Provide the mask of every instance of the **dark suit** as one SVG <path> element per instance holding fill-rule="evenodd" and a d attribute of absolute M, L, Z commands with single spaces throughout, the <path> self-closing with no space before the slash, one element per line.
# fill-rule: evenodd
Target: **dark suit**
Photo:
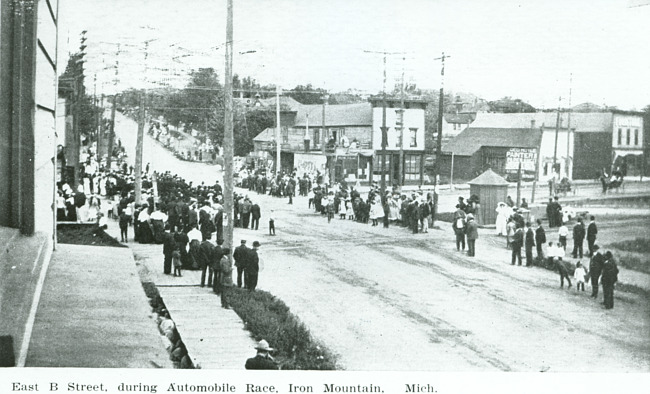
<path fill-rule="evenodd" d="M 473 220 L 469 220 L 466 225 L 465 231 L 467 236 L 468 248 L 468 256 L 472 257 L 475 256 L 475 243 L 478 236 L 478 227 L 477 223 Z"/>
<path fill-rule="evenodd" d="M 581 259 L 583 256 L 583 244 L 585 236 L 585 229 L 583 224 L 579 222 L 573 228 L 573 232 L 574 246 L 572 254 L 574 258 L 580 257 Z"/>
<path fill-rule="evenodd" d="M 595 222 L 591 222 L 588 226 L 587 231 L 587 239 L 589 252 L 590 256 L 593 256 L 594 252 L 593 247 L 595 243 L 598 231 L 597 226 Z"/>
<path fill-rule="evenodd" d="M 173 234 L 165 232 L 163 235 L 163 243 L 164 265 L 164 274 L 171 274 L 172 260 L 172 253 L 175 247 L 176 242 L 175 242 Z"/>
<path fill-rule="evenodd" d="M 200 245 L 198 254 L 199 258 L 199 266 L 202 270 L 201 281 L 200 285 L 203 287 L 205 285 L 206 273 L 210 264 L 211 264 L 214 259 L 214 247 L 210 241 L 204 240 Z M 208 280 L 208 286 L 212 285 L 212 279 L 213 272 L 209 269 Z"/>
<path fill-rule="evenodd" d="M 242 286 L 242 276 L 246 268 L 247 262 L 247 258 L 249 254 L 249 249 L 244 245 L 240 245 L 234 249 L 233 257 L 235 261 L 235 265 L 237 268 L 237 286 L 240 287 Z"/>
<path fill-rule="evenodd" d="M 535 234 L 532 228 L 528 228 L 528 229 L 525 235 L 525 241 L 526 265 L 528 266 L 532 266 L 533 264 L 533 255 L 532 251 L 534 246 L 535 246 Z"/>
<path fill-rule="evenodd" d="M 223 249 L 219 244 L 213 250 L 213 257 L 211 262 L 211 266 L 213 269 L 214 274 L 213 283 L 213 291 L 219 295 L 221 291 L 221 265 L 220 267 L 221 258 L 224 256 Z"/>
<path fill-rule="evenodd" d="M 617 281 L 617 276 L 619 271 L 616 264 L 613 259 L 609 259 L 604 262 L 602 273 L 602 280 L 601 280 L 603 288 L 605 309 L 612 309 L 614 306 L 614 285 Z"/>
<path fill-rule="evenodd" d="M 516 260 L 518 260 L 518 265 L 522 264 L 521 248 L 523 247 L 524 241 L 524 233 L 522 228 L 518 228 L 515 232 L 512 243 L 511 242 L 512 250 L 512 257 L 511 264 L 514 265 Z"/>
<path fill-rule="evenodd" d="M 259 221 L 261 217 L 261 210 L 259 205 L 257 204 L 253 204 L 251 208 L 251 215 L 252 219 L 251 224 L 251 229 L 258 230 L 259 225 Z"/>
<path fill-rule="evenodd" d="M 254 358 L 250 358 L 246 360 L 245 367 L 246 369 L 259 370 L 278 370 L 277 364 L 271 359 L 263 355 L 258 354 Z"/>
<path fill-rule="evenodd" d="M 540 225 L 536 230 L 535 240 L 536 244 L 537 254 L 538 258 L 543 259 L 544 255 L 542 250 L 542 246 L 546 243 L 546 237 L 544 228 Z"/>
<path fill-rule="evenodd" d="M 591 279 L 592 289 L 592 297 L 596 298 L 598 294 L 598 283 L 600 275 L 601 275 L 605 259 L 603 255 L 599 253 L 595 253 L 590 262 L 589 273 Z"/>
<path fill-rule="evenodd" d="M 219 240 L 223 240 L 223 209 L 219 209 L 215 214 L 214 221 L 214 223 L 217 235 L 217 241 Z"/>
<path fill-rule="evenodd" d="M 199 220 L 200 230 L 202 234 L 203 241 L 210 239 L 214 230 L 214 225 L 210 219 L 209 213 L 206 210 L 202 209 L 199 212 Z"/>
<path fill-rule="evenodd" d="M 245 287 L 250 291 L 255 290 L 258 281 L 259 265 L 259 257 L 256 249 L 251 249 L 248 254 L 247 264 L 245 270 L 246 270 L 245 277 Z"/>

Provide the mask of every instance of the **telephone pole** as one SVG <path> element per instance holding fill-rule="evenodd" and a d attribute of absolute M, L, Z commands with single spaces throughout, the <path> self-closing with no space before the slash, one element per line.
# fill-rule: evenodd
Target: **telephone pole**
<path fill-rule="evenodd" d="M 382 196 L 385 196 L 386 184 L 386 153 L 388 128 L 386 125 L 386 109 L 387 105 L 386 96 L 386 91 L 387 55 L 406 54 L 402 52 L 372 51 L 365 51 L 365 53 L 377 53 L 383 55 L 383 77 L 382 100 L 382 123 L 381 130 L 382 134 L 381 151 L 382 149 L 381 158 L 381 188 Z"/>
<path fill-rule="evenodd" d="M 572 85 L 572 74 L 571 72 L 570 77 L 569 96 L 567 120 L 567 145 L 566 162 L 565 166 L 567 179 L 571 179 L 570 168 L 570 164 L 571 160 L 570 156 L 571 150 L 570 152 L 571 132 L 571 107 Z"/>
<path fill-rule="evenodd" d="M 233 155 L 234 157 L 233 114 L 233 103 L 232 99 L 233 91 L 232 82 L 233 52 L 233 0 L 226 0 L 227 4 L 227 19 L 226 34 L 225 57 L 225 82 L 224 86 L 225 92 L 224 147 L 224 170 L 223 174 L 224 180 L 224 246 L 229 248 L 233 247 L 233 230 L 234 222 L 233 218 L 234 210 L 234 179 L 233 174 L 234 168 Z"/>
<path fill-rule="evenodd" d="M 115 132 L 114 133 L 115 121 L 116 102 L 117 94 L 117 89 L 119 70 L 119 63 L 120 45 L 118 42 L 117 47 L 115 66 L 115 75 L 114 86 L 115 90 L 113 94 L 112 102 L 111 117 L 111 122 L 110 126 L 108 146 L 107 151 L 107 170 L 111 172 L 112 160 L 112 153 L 113 149 Z"/>
<path fill-rule="evenodd" d="M 404 183 L 404 172 L 403 168 L 404 158 L 404 124 L 405 102 L 405 82 L 404 77 L 405 57 L 403 57 L 402 73 L 401 78 L 401 96 L 400 109 L 401 110 L 397 111 L 398 115 L 396 124 L 399 130 L 400 136 L 400 140 L 399 164 L 398 168 L 399 174 L 398 184 L 403 187 Z"/>
<path fill-rule="evenodd" d="M 281 89 L 279 85 L 276 85 L 276 128 L 275 132 L 276 150 L 276 175 L 280 174 L 281 168 L 281 146 L 280 133 L 281 124 L 280 113 L 280 99 Z"/>
<path fill-rule="evenodd" d="M 143 144 L 144 134 L 145 112 L 145 90 L 143 89 L 140 93 L 139 115 L 137 139 L 136 145 L 135 166 L 135 203 L 139 205 L 141 201 L 142 183 L 142 160 Z"/>
<path fill-rule="evenodd" d="M 444 81 L 445 59 L 451 57 L 442 52 L 442 56 L 433 60 L 441 60 L 441 83 L 439 99 L 439 111 L 437 123 L 437 127 L 438 131 L 436 145 L 436 152 L 434 166 L 434 217 L 438 210 L 438 200 L 437 196 L 438 180 L 440 173 L 441 161 L 442 151 L 441 153 L 442 139 L 442 122 L 444 114 Z"/>

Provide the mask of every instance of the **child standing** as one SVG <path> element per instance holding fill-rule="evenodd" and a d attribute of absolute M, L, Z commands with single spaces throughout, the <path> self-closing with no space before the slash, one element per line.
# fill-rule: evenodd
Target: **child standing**
<path fill-rule="evenodd" d="M 128 234 L 129 218 L 127 215 L 125 210 L 122 210 L 120 214 L 119 215 L 119 221 L 120 233 L 122 242 L 128 242 Z"/>
<path fill-rule="evenodd" d="M 274 218 L 274 210 L 271 210 L 271 212 L 269 218 L 269 235 L 275 235 L 275 231 Z"/>
<path fill-rule="evenodd" d="M 559 242 L 559 246 L 565 251 L 566 251 L 567 239 L 569 233 L 568 229 L 566 225 L 562 224 L 559 228 L 558 230 Z"/>
<path fill-rule="evenodd" d="M 181 277 L 181 265 L 182 267 L 181 259 L 181 255 L 180 250 L 178 245 L 176 245 L 172 253 L 172 263 L 174 267 L 174 276 L 178 276 Z"/>
<path fill-rule="evenodd" d="M 585 289 L 585 279 L 587 275 L 586 269 L 585 268 L 581 263 L 579 260 L 576 265 L 576 268 L 574 274 L 574 278 L 577 284 L 576 287 L 576 291 L 582 290 L 584 293 Z"/>

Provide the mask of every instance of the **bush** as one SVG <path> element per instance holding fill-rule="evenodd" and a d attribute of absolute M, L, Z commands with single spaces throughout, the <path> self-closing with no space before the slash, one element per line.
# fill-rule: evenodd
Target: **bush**
<path fill-rule="evenodd" d="M 266 339 L 276 350 L 274 356 L 283 369 L 294 370 L 333 370 L 337 369 L 335 357 L 325 348 L 313 340 L 307 328 L 292 314 L 286 304 L 269 293 L 258 290 L 252 292 L 238 288 L 233 288 L 228 294 L 228 302 L 244 322 L 247 328 L 257 340 Z"/>
<path fill-rule="evenodd" d="M 98 229 L 95 224 L 77 223 L 68 223 L 64 224 L 57 224 L 57 242 L 63 244 L 93 245 L 96 246 L 123 247 L 128 247 L 122 244 L 113 237 L 105 233 L 103 229 Z"/>

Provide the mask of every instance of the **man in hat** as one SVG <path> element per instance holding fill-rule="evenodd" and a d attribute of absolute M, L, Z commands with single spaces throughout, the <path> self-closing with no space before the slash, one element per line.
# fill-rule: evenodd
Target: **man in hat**
<path fill-rule="evenodd" d="M 590 216 L 590 222 L 587 228 L 586 236 L 587 236 L 588 247 L 589 251 L 589 255 L 592 256 L 594 255 L 595 251 L 594 247 L 598 232 L 596 223 L 595 222 L 595 218 L 592 214 L 592 216 Z"/>
<path fill-rule="evenodd" d="M 578 218 L 576 223 L 573 228 L 573 235 L 574 245 L 572 254 L 574 258 L 583 258 L 583 244 L 585 236 L 585 229 L 583 223 L 582 218 Z"/>
<path fill-rule="evenodd" d="M 266 340 L 262 340 L 258 342 L 256 347 L 257 353 L 255 357 L 247 359 L 245 366 L 246 369 L 269 370 L 279 370 L 278 365 L 270 354 L 274 349 L 270 347 Z"/>
<path fill-rule="evenodd" d="M 516 260 L 519 266 L 523 265 L 522 264 L 521 248 L 523 247 L 524 243 L 524 232 L 522 227 L 517 227 L 511 244 L 512 248 L 512 254 L 511 265 L 515 265 Z"/>
<path fill-rule="evenodd" d="M 592 291 L 591 298 L 597 298 L 598 294 L 599 278 L 602 272 L 605 260 L 604 256 L 600 253 L 598 244 L 594 244 L 592 248 L 594 254 L 592 256 L 590 262 L 589 273 L 591 280 L 592 287 Z"/>
<path fill-rule="evenodd" d="M 248 260 L 245 269 L 245 287 L 250 291 L 254 291 L 257 285 L 258 280 L 259 268 L 259 261 L 258 250 L 261 245 L 258 241 L 253 241 L 253 249 L 249 251 L 248 256 Z"/>
<path fill-rule="evenodd" d="M 242 275 L 245 275 L 245 271 L 247 264 L 248 256 L 250 251 L 246 245 L 246 240 L 241 240 L 241 244 L 234 249 L 233 256 L 237 270 L 237 286 L 241 288 L 242 286 Z M 244 283 L 246 283 L 245 276 L 244 277 Z"/>
<path fill-rule="evenodd" d="M 603 288 L 605 309 L 613 309 L 614 305 L 614 286 L 617 281 L 619 271 L 612 254 L 610 251 L 607 251 L 604 256 L 605 261 L 604 261 L 601 280 Z"/>
<path fill-rule="evenodd" d="M 525 233 L 525 246 L 526 262 L 526 266 L 530 267 L 533 266 L 533 254 L 532 250 L 535 245 L 535 233 L 532 228 L 530 222 L 526 222 L 525 225 L 526 230 Z"/>
<path fill-rule="evenodd" d="M 468 248 L 468 256 L 473 257 L 475 256 L 475 242 L 478 237 L 478 226 L 474 219 L 474 214 L 467 214 L 467 223 L 465 229 L 466 234 L 467 238 Z"/>

